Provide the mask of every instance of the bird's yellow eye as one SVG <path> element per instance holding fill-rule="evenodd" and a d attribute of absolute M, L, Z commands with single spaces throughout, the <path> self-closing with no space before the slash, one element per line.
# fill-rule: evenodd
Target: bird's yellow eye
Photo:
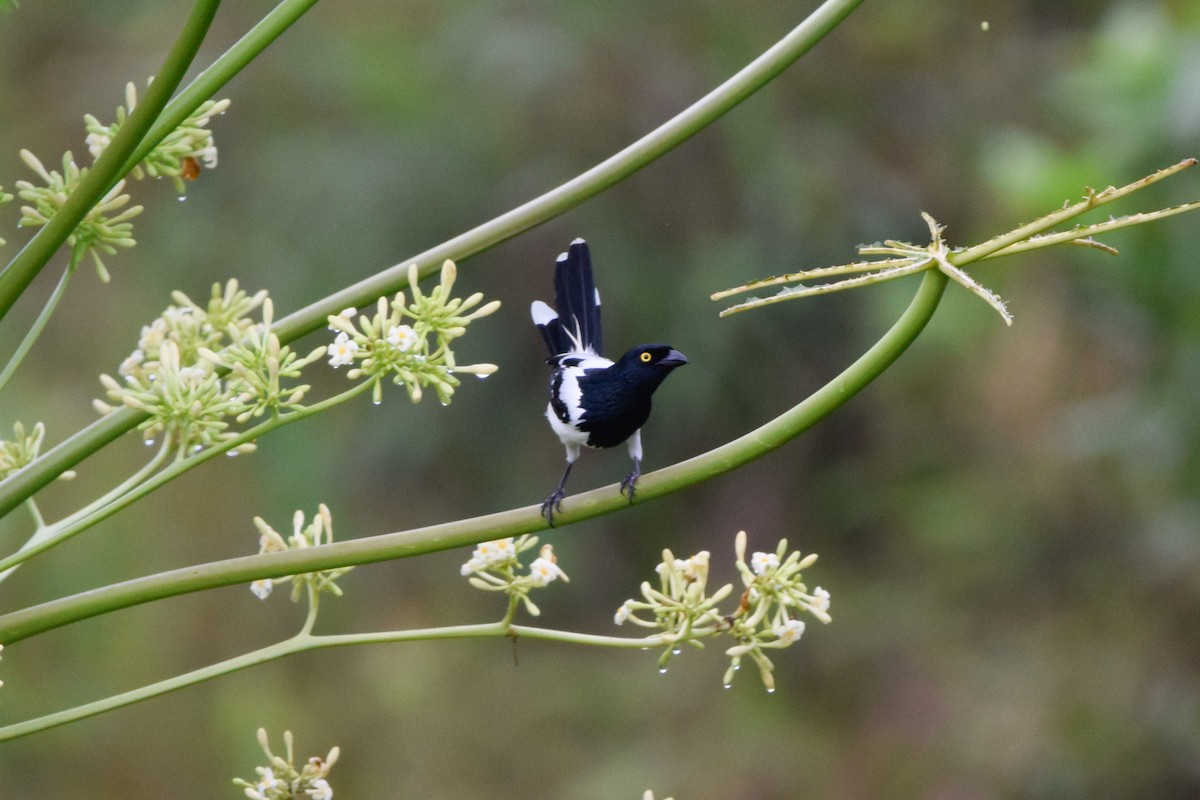
<path fill-rule="evenodd" d="M 644 363 L 648 363 L 652 360 L 652 356 L 650 352 L 644 352 L 640 354 L 640 360 Z"/>

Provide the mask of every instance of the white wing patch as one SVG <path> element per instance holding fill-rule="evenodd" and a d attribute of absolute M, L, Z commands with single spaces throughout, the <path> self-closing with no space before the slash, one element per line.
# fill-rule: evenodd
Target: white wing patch
<path fill-rule="evenodd" d="M 588 369 L 602 369 L 612 366 L 613 362 L 606 358 L 593 355 L 586 355 L 581 354 L 582 358 L 578 364 L 562 368 L 561 381 L 558 395 L 568 410 L 568 424 L 574 429 L 581 421 L 586 409 L 582 405 L 582 392 L 579 383 L 579 378 L 583 376 Z M 584 433 L 584 440 L 588 437 Z"/>

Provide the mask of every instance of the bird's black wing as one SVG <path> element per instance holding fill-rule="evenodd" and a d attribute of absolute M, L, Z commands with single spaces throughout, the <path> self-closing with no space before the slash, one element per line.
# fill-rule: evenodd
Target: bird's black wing
<path fill-rule="evenodd" d="M 576 239 L 571 244 L 568 251 L 559 256 L 556 263 L 555 277 L 556 307 L 562 331 L 572 341 L 567 342 L 575 352 L 591 352 L 602 356 L 602 343 L 600 305 L 600 298 L 594 283 L 589 248 L 584 239 Z"/>

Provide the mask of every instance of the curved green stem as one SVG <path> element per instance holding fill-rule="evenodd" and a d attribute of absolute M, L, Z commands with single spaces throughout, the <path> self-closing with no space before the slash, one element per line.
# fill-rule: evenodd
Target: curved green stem
<path fill-rule="evenodd" d="M 0 560 L 0 580 L 14 567 L 78 534 L 111 516 L 191 469 L 239 446 L 255 440 L 272 431 L 315 414 L 358 396 L 374 385 L 375 381 L 367 380 L 339 394 L 317 403 L 268 420 L 226 441 L 190 456 L 182 449 L 176 449 L 176 457 L 171 465 L 144 482 L 131 478 L 116 490 L 90 506 L 92 510 L 87 513 L 78 512 L 40 532 L 15 553 Z M 158 466 L 169 449 L 165 441 L 153 465 Z M 144 478 L 146 467 L 138 472 Z"/>
<path fill-rule="evenodd" d="M 5 387 L 41 334 L 62 297 L 78 262 L 82 249 L 78 247 L 74 250 L 69 264 L 42 310 L 0 374 L 0 392 Z"/>
<path fill-rule="evenodd" d="M 445 259 L 460 261 L 564 213 L 672 150 L 750 96 L 807 52 L 864 0 L 827 0 L 799 26 L 737 74 L 684 111 L 628 147 L 583 174 L 521 206 L 444 243 L 281 319 L 274 327 L 283 344 L 324 325 L 327 316 L 351 305 L 360 306 L 407 286 L 407 265 L 417 262 L 423 276 L 434 272 Z M 71 467 L 138 424 L 145 416 L 133 410 L 120 410 L 87 427 L 42 455 L 38 460 L 0 484 L 0 515 L 4 514 Z"/>
<path fill-rule="evenodd" d="M 316 547 L 242 557 L 170 571 L 92 590 L 0 616 L 0 643 L 6 644 L 83 619 L 153 600 L 214 587 L 411 556 L 546 529 L 539 504 L 465 520 Z M 798 405 L 768 423 L 731 442 L 680 463 L 642 476 L 638 483 L 637 503 L 665 495 L 730 471 L 768 453 L 802 433 L 859 392 L 890 365 L 919 334 L 936 309 L 948 279 L 942 272 L 926 272 L 917 292 L 906 311 L 873 347 L 835 378 Z M 628 501 L 613 485 L 569 497 L 556 520 L 561 525 L 628 508 Z"/>
<path fill-rule="evenodd" d="M 180 34 L 139 104 L 79 185 L 49 222 L 34 235 L 0 274 L 0 320 L 4 317 L 32 281 L 93 207 L 128 170 L 126 163 L 162 111 L 190 65 L 208 30 L 221 0 L 197 0 Z"/>
<path fill-rule="evenodd" d="M 113 710 L 296 653 L 333 647 L 427 640 L 516 637 L 570 643 L 637 649 L 661 646 L 667 643 L 658 637 L 628 638 L 587 634 L 525 626 L 512 625 L 502 622 L 412 630 L 333 635 L 312 635 L 308 623 L 300 633 L 284 641 L 177 676 L 100 700 L 22 722 L 0 727 L 0 743 Z"/>

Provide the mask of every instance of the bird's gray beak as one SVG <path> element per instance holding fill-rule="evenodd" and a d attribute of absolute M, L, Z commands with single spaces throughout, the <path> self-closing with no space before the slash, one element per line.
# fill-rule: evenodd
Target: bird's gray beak
<path fill-rule="evenodd" d="M 690 362 L 685 355 L 675 349 L 671 349 L 667 355 L 659 362 L 660 366 L 665 366 L 673 368 L 687 364 Z"/>

